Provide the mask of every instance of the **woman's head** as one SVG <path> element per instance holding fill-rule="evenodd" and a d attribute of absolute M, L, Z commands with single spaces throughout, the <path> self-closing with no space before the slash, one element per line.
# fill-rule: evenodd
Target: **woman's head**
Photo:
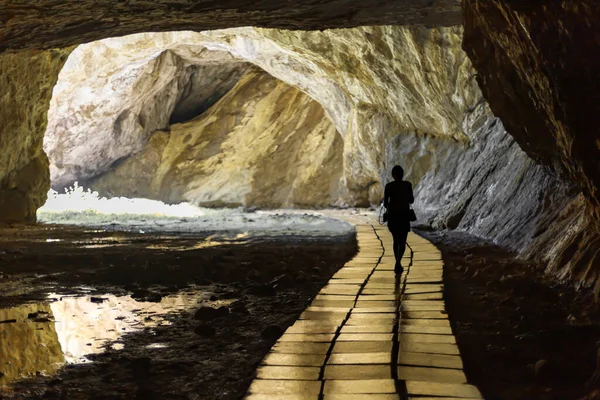
<path fill-rule="evenodd" d="M 401 166 L 397 165 L 392 168 L 392 177 L 396 180 L 400 180 L 403 178 L 404 172 L 403 168 Z"/>

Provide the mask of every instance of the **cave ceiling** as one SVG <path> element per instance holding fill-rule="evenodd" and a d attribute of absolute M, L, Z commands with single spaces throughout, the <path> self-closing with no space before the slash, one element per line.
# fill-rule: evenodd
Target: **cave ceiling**
<path fill-rule="evenodd" d="M 2 0 L 0 8 L 0 50 L 30 48 L 35 49 L 58 48 L 105 38 L 141 32 L 187 30 L 199 31 L 233 27 L 248 26 L 311 30 L 369 25 L 396 25 L 419 24 L 434 26 L 451 26 L 461 24 L 462 18 L 460 0 L 328 0 L 324 1 L 302 0 L 283 2 L 276 0 L 158 0 L 152 1 L 130 0 L 121 1 L 107 0 L 73 0 L 67 1 L 41 0 L 34 2 L 27 0 Z"/>

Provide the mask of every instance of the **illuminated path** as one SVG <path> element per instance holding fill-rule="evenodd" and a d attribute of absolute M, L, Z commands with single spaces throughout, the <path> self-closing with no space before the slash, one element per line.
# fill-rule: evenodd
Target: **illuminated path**
<path fill-rule="evenodd" d="M 395 277 L 391 235 L 385 226 L 371 226 L 365 218 L 344 216 L 348 221 L 356 224 L 359 253 L 334 275 L 296 322 L 286 330 L 263 361 L 249 389 L 246 400 L 402 400 L 409 399 L 432 400 L 481 399 L 480 391 L 466 383 L 462 362 L 444 307 L 441 254 L 434 245 L 413 233 L 409 233 L 409 245 L 403 261 L 406 270 L 400 279 Z"/>

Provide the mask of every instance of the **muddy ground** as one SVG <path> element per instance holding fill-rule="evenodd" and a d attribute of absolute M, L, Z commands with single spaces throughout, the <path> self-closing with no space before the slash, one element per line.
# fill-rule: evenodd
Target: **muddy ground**
<path fill-rule="evenodd" d="M 92 363 L 65 366 L 55 375 L 47 376 L 43 371 L 0 388 L 0 398 L 18 399 L 239 399 L 243 397 L 257 366 L 282 331 L 295 320 L 330 276 L 356 253 L 356 242 L 354 237 L 233 240 L 225 243 L 212 241 L 205 236 L 181 237 L 93 231 L 79 228 L 30 227 L 19 229 L 3 229 L 0 234 L 0 308 L 6 309 L 45 299 L 48 292 L 66 296 L 76 294 L 94 296 L 101 303 L 103 295 L 131 296 L 142 302 L 156 302 L 169 295 L 187 290 L 201 291 L 203 299 L 191 309 L 163 316 L 171 325 L 158 326 L 127 334 L 120 339 L 123 350 L 114 350 L 111 346 L 102 352 L 88 356 Z M 38 330 L 51 329 L 52 321 L 37 318 L 27 322 L 40 325 Z M 212 307 L 215 311 L 197 311 L 202 307 Z M 0 331 L 12 322 L 0 324 Z"/>
<path fill-rule="evenodd" d="M 427 233 L 426 236 L 441 248 L 445 263 L 446 305 L 465 365 L 465 371 L 470 382 L 478 386 L 487 400 L 555 400 L 600 399 L 600 375 L 596 379 L 592 379 L 596 370 L 597 349 L 600 344 L 600 313 L 591 291 L 583 289 L 577 291 L 571 286 L 557 282 L 543 274 L 544 266 L 517 261 L 512 254 L 492 245 L 458 234 Z"/>

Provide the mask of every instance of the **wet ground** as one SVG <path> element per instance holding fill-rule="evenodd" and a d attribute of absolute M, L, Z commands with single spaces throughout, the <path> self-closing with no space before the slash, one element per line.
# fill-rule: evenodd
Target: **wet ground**
<path fill-rule="evenodd" d="M 591 292 L 585 289 L 577 290 L 568 285 L 558 283 L 543 274 L 544 266 L 516 261 L 514 255 L 492 245 L 458 234 L 426 234 L 428 238 L 441 248 L 445 263 L 446 304 L 463 359 L 466 373 L 470 382 L 478 386 L 487 400 L 553 400 L 600 399 L 600 370 L 594 376 L 600 357 L 600 312 Z"/>
<path fill-rule="evenodd" d="M 48 226 L 0 230 L 0 399 L 241 399 L 254 375 L 256 367 L 283 330 L 295 320 L 330 276 L 357 251 L 354 236 L 268 238 L 220 235 L 218 239 L 208 235 L 145 234 L 110 232 L 82 228 Z M 426 234 L 443 250 L 445 264 L 446 303 L 470 383 L 478 385 L 487 400 L 553 400 L 600 399 L 600 372 L 595 375 L 600 335 L 600 314 L 591 293 L 557 283 L 543 275 L 543 266 L 515 261 L 514 255 L 493 246 L 458 234 Z"/>
<path fill-rule="evenodd" d="M 45 226 L 0 230 L 0 398 L 19 399 L 238 399 L 243 396 L 259 363 L 283 330 L 295 320 L 322 286 L 357 250 L 354 235 L 330 237 L 246 238 L 242 236 L 216 240 L 206 234 L 185 236 L 107 232 L 82 228 Z"/>

